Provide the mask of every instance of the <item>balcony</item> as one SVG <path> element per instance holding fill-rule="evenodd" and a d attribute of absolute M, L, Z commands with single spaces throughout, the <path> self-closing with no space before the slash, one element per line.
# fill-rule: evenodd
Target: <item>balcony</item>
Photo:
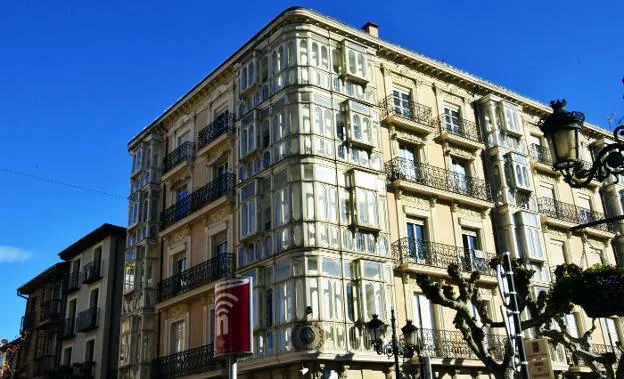
<path fill-rule="evenodd" d="M 390 95 L 380 102 L 380 107 L 382 111 L 382 122 L 390 123 L 409 130 L 421 133 L 426 135 L 431 133 L 435 130 L 431 123 L 432 111 L 430 107 L 414 102 L 410 101 L 406 104 L 404 100 L 400 100 L 392 95 Z M 403 103 L 398 107 L 397 102 Z"/>
<path fill-rule="evenodd" d="M 195 374 L 204 373 L 210 371 L 225 368 L 225 360 L 215 360 L 213 357 L 213 345 L 209 344 L 200 347 L 158 358 L 152 361 L 152 378 L 170 379 Z"/>
<path fill-rule="evenodd" d="M 48 300 L 41 303 L 41 311 L 39 319 L 39 327 L 49 323 L 56 322 L 60 318 L 62 307 L 62 301 L 59 299 L 55 299 L 53 300 Z"/>
<path fill-rule="evenodd" d="M 489 265 L 490 260 L 495 256 L 480 250 L 463 249 L 463 247 L 407 238 L 403 238 L 391 244 L 392 256 L 396 267 L 401 266 L 407 269 L 420 272 L 430 273 L 445 274 L 448 266 L 451 264 L 457 264 L 461 271 L 467 272 L 478 271 L 483 275 L 494 276 L 495 272 Z M 430 267 L 442 270 L 430 270 L 425 267 Z"/>
<path fill-rule="evenodd" d="M 471 149 L 476 150 L 484 148 L 484 141 L 482 133 L 479 127 L 476 123 L 465 119 L 455 118 L 445 115 L 441 115 L 432 121 L 432 124 L 434 128 L 438 129 L 438 138 L 442 141 L 446 141 Z"/>
<path fill-rule="evenodd" d="M 64 339 L 68 339 L 74 337 L 76 333 L 76 319 L 72 317 L 72 318 L 65 319 L 63 325 L 62 333 L 61 337 Z"/>
<path fill-rule="evenodd" d="M 56 362 L 57 358 L 56 355 L 45 355 L 43 356 L 35 357 L 34 362 L 34 368 L 33 373 L 34 377 L 47 375 L 56 373 L 57 364 Z"/>
<path fill-rule="evenodd" d="M 98 320 L 99 308 L 93 307 L 79 313 L 78 315 L 76 328 L 78 332 L 86 332 L 94 329 L 98 327 Z"/>
<path fill-rule="evenodd" d="M 80 287 L 80 270 L 74 270 L 68 274 L 68 283 L 66 293 L 70 293 L 75 291 L 79 289 Z"/>
<path fill-rule="evenodd" d="M 188 161 L 192 161 L 194 158 L 195 142 L 186 142 L 183 143 L 170 153 L 166 155 L 163 164 L 163 175 L 170 171 L 177 166 L 183 162 Z"/>
<path fill-rule="evenodd" d="M 85 265 L 83 269 L 83 278 L 82 283 L 86 284 L 94 282 L 101 278 L 101 271 L 102 261 L 98 259 L 91 262 Z"/>
<path fill-rule="evenodd" d="M 424 193 L 428 195 L 434 195 L 445 200 L 461 202 L 476 206 L 483 208 L 491 208 L 492 196 L 490 185 L 484 180 L 456 173 L 445 169 L 416 162 L 405 158 L 397 157 L 386 163 L 385 168 L 388 179 L 393 186 L 412 191 Z"/>
<path fill-rule="evenodd" d="M 434 358 L 469 359 L 478 360 L 462 336 L 460 331 L 437 330 L 431 329 L 418 329 L 418 339 L 420 347 L 420 355 Z M 502 360 L 508 341 L 507 336 L 487 335 L 487 344 L 496 360 Z"/>
<path fill-rule="evenodd" d="M 553 161 L 549 148 L 534 143 L 529 145 L 529 154 L 532 159 L 531 166 L 536 169 L 540 170 L 543 172 L 548 173 L 552 175 L 558 173 L 553 168 Z"/>
<path fill-rule="evenodd" d="M 214 141 L 219 137 L 226 134 L 231 135 L 234 133 L 234 115 L 229 112 L 225 112 L 217 117 L 214 121 L 200 131 L 198 137 L 198 150 L 200 150 L 207 146 Z"/>
<path fill-rule="evenodd" d="M 233 273 L 235 262 L 235 254 L 223 254 L 203 262 L 180 273 L 163 280 L 158 283 L 158 301 L 161 302 L 190 291 L 229 275 Z"/>
<path fill-rule="evenodd" d="M 567 228 L 576 225 L 605 219 L 605 214 L 563 202 L 546 197 L 541 197 L 537 199 L 539 211 L 542 215 L 543 221 L 547 221 L 557 226 Z M 616 232 L 616 226 L 612 224 L 601 224 L 585 229 L 587 232 L 610 238 L 611 234 Z"/>
<path fill-rule="evenodd" d="M 221 176 L 197 190 L 168 208 L 161 214 L 161 230 L 163 230 L 179 221 L 210 203 L 224 196 L 234 196 L 235 178 L 234 173 L 228 173 Z"/>
<path fill-rule="evenodd" d="M 20 334 L 23 334 L 26 330 L 30 331 L 34 328 L 35 324 L 35 320 L 37 320 L 36 314 L 34 313 L 30 313 L 29 311 L 29 313 L 21 318 L 20 330 Z"/>

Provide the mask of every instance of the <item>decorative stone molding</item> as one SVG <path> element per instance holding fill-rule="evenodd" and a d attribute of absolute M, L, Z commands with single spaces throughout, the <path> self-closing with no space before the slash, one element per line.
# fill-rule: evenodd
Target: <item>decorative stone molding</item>
<path fill-rule="evenodd" d="M 430 199 L 428 199 L 424 197 L 416 195 L 410 195 L 404 194 L 401 196 L 401 200 L 405 203 L 411 205 L 417 206 L 423 208 L 427 209 L 430 205 Z"/>
<path fill-rule="evenodd" d="M 214 223 L 219 221 L 225 218 L 231 212 L 229 208 L 227 207 L 223 207 L 209 215 L 207 219 L 207 223 Z"/>
<path fill-rule="evenodd" d="M 171 319 L 179 316 L 187 312 L 188 312 L 188 306 L 186 303 L 182 303 L 168 309 L 167 311 L 167 315 L 168 319 Z"/>
<path fill-rule="evenodd" d="M 400 129 L 395 129 L 395 135 L 394 133 L 395 138 L 399 140 L 408 142 L 421 145 L 425 145 L 426 143 L 426 138 L 414 134 L 410 132 L 404 131 Z"/>
<path fill-rule="evenodd" d="M 456 203 L 454 203 L 454 211 L 467 216 L 475 218 L 484 218 L 483 215 L 484 212 L 474 210 L 474 209 L 467 207 L 462 206 Z"/>
<path fill-rule="evenodd" d="M 469 151 L 454 145 L 449 145 L 448 144 L 447 149 L 448 154 L 451 154 L 456 156 L 465 158 L 470 159 L 474 159 L 476 155 Z"/>
<path fill-rule="evenodd" d="M 167 237 L 168 244 L 171 245 L 175 243 L 180 241 L 186 237 L 190 235 L 191 232 L 189 224 L 183 226 Z"/>

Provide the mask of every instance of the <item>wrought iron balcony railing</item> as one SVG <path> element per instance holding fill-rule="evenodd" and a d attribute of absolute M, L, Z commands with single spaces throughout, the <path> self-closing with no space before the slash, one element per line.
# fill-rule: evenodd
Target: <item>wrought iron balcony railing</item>
<path fill-rule="evenodd" d="M 76 319 L 72 317 L 73 318 L 68 318 L 64 320 L 62 332 L 62 338 L 66 339 L 74 337 L 76 332 Z"/>
<path fill-rule="evenodd" d="M 188 141 L 183 143 L 175 149 L 170 153 L 166 155 L 163 165 L 163 174 L 166 173 L 184 161 L 190 161 L 194 159 L 195 143 Z"/>
<path fill-rule="evenodd" d="M 203 373 L 214 370 L 224 368 L 224 360 L 215 360 L 213 356 L 214 352 L 212 343 L 200 347 L 191 349 L 181 352 L 158 358 L 152 361 L 152 378 L 172 379 L 193 374 Z"/>
<path fill-rule="evenodd" d="M 39 321 L 39 323 L 53 322 L 57 321 L 60 317 L 62 309 L 62 301 L 59 299 L 54 299 L 50 300 L 47 300 L 41 303 L 41 311 Z"/>
<path fill-rule="evenodd" d="M 81 378 L 90 379 L 94 378 L 94 372 L 95 362 L 84 361 L 86 362 L 76 363 L 72 364 L 73 378 Z"/>
<path fill-rule="evenodd" d="M 432 121 L 432 125 L 438 129 L 438 133 L 441 134 L 445 132 L 457 136 L 461 137 L 474 142 L 480 143 L 484 142 L 481 130 L 480 129 L 477 124 L 471 121 L 443 114 L 439 116 Z"/>
<path fill-rule="evenodd" d="M 211 142 L 215 140 L 220 136 L 224 134 L 233 134 L 234 130 L 234 115 L 229 112 L 225 112 L 217 117 L 214 121 L 200 131 L 198 137 L 198 149 L 201 149 L 206 146 Z"/>
<path fill-rule="evenodd" d="M 93 307 L 79 313 L 78 315 L 76 328 L 78 332 L 85 332 L 94 329 L 98 327 L 99 308 Z"/>
<path fill-rule="evenodd" d="M 411 263 L 446 269 L 451 264 L 456 264 L 463 271 L 467 272 L 478 271 L 485 275 L 493 275 L 495 274 L 489 265 L 490 260 L 495 256 L 480 250 L 466 249 L 457 246 L 407 238 L 403 238 L 392 243 L 392 255 L 396 265 L 404 263 Z"/>
<path fill-rule="evenodd" d="M 530 145 L 529 146 L 529 151 L 531 158 L 539 162 L 549 166 L 553 166 L 553 162 L 551 154 L 548 148 L 535 143 Z"/>
<path fill-rule="evenodd" d="M 41 376 L 49 374 L 55 374 L 57 367 L 57 359 L 56 355 L 42 355 L 44 356 L 35 357 L 34 361 L 34 365 L 33 376 Z"/>
<path fill-rule="evenodd" d="M 83 269 L 83 283 L 91 283 L 101 278 L 101 272 L 102 262 L 99 258 L 85 265 Z"/>
<path fill-rule="evenodd" d="M 429 107 L 415 102 L 402 100 L 392 95 L 388 95 L 385 99 L 381 101 L 380 106 L 382 110 L 382 115 L 384 119 L 390 116 L 400 117 L 426 125 L 431 126 L 430 124 L 432 115 L 432 109 Z"/>
<path fill-rule="evenodd" d="M 492 195 L 490 185 L 484 180 L 457 173 L 437 167 L 419 163 L 402 157 L 396 157 L 385 164 L 385 168 L 388 179 L 391 182 L 398 179 L 405 180 L 437 189 L 468 196 L 482 200 L 488 201 L 492 201 Z"/>
<path fill-rule="evenodd" d="M 157 290 L 158 298 L 161 302 L 182 294 L 209 283 L 232 274 L 235 266 L 235 254 L 221 254 L 190 268 L 178 274 L 174 275 L 159 282 Z"/>
<path fill-rule="evenodd" d="M 228 173 L 222 175 L 199 189 L 194 191 L 189 195 L 175 203 L 164 211 L 161 216 L 161 230 L 163 230 L 196 211 L 202 208 L 206 205 L 224 196 L 234 196 L 235 178 L 234 173 Z"/>
<path fill-rule="evenodd" d="M 585 208 L 566 203 L 546 197 L 539 197 L 538 202 L 539 212 L 549 217 L 576 224 L 583 224 L 604 219 L 605 217 L 603 213 L 598 212 Z M 599 224 L 591 227 L 604 231 L 615 232 L 615 226 L 611 224 Z"/>
<path fill-rule="evenodd" d="M 457 331 L 426 329 L 418 329 L 419 353 L 424 356 L 440 358 L 465 359 L 478 359 L 472 351 L 462 336 L 461 332 Z M 493 354 L 494 358 L 499 359 L 503 358 L 506 345 L 508 344 L 508 340 L 506 336 L 487 335 L 487 343 Z"/>
<path fill-rule="evenodd" d="M 80 270 L 72 270 L 68 275 L 68 281 L 67 288 L 66 292 L 69 293 L 78 290 L 80 287 Z"/>

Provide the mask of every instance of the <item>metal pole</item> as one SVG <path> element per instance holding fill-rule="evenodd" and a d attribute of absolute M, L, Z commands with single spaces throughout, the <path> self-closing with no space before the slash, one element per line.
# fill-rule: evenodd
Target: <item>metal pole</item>
<path fill-rule="evenodd" d="M 400 379 L 399 361 L 399 357 L 398 344 L 395 326 L 396 318 L 395 320 L 394 309 L 391 309 L 391 316 L 392 338 L 392 348 L 394 357 L 395 369 L 395 375 L 396 379 Z"/>
<path fill-rule="evenodd" d="M 512 314 L 512 319 L 514 323 L 514 334 L 513 338 L 516 340 L 516 346 L 520 361 L 520 378 L 525 379 L 529 379 L 528 364 L 525 351 L 522 331 L 521 320 L 518 304 L 517 297 L 513 275 L 512 264 L 509 252 L 503 252 L 503 266 L 505 270 L 509 289 L 509 309 Z"/>
<path fill-rule="evenodd" d="M 229 374 L 229 379 L 237 379 L 237 358 L 233 356 L 229 356 L 231 357 L 228 357 L 230 371 Z"/>

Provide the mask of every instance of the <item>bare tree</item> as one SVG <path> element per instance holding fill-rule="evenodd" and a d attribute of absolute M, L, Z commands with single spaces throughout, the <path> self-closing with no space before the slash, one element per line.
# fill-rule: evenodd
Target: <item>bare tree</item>
<path fill-rule="evenodd" d="M 456 311 L 453 323 L 460 332 L 471 350 L 494 375 L 498 379 L 510 379 L 514 377 L 513 358 L 513 351 L 510 344 L 506 344 L 502 359 L 496 359 L 493 350 L 488 343 L 487 338 L 491 329 L 496 328 L 504 328 L 504 323 L 492 320 L 487 311 L 486 304 L 480 297 L 478 284 L 481 274 L 477 271 L 473 271 L 468 277 L 462 274 L 457 265 L 453 264 L 446 269 L 451 280 L 449 283 L 434 282 L 427 274 L 417 274 L 416 279 L 424 294 L 431 302 Z M 522 322 L 522 330 L 534 328 L 538 329 L 558 315 L 569 313 L 572 308 L 570 303 L 565 304 L 546 301 L 548 297 L 546 293 L 541 293 L 535 301 L 530 294 L 530 279 L 535 271 L 524 268 L 521 261 L 516 261 L 511 265 L 515 275 L 516 289 L 518 293 L 520 310 L 528 309 L 533 317 Z M 477 317 L 473 317 L 471 310 L 473 305 L 477 311 Z M 494 267 L 500 263 L 497 258 L 490 263 Z"/>

